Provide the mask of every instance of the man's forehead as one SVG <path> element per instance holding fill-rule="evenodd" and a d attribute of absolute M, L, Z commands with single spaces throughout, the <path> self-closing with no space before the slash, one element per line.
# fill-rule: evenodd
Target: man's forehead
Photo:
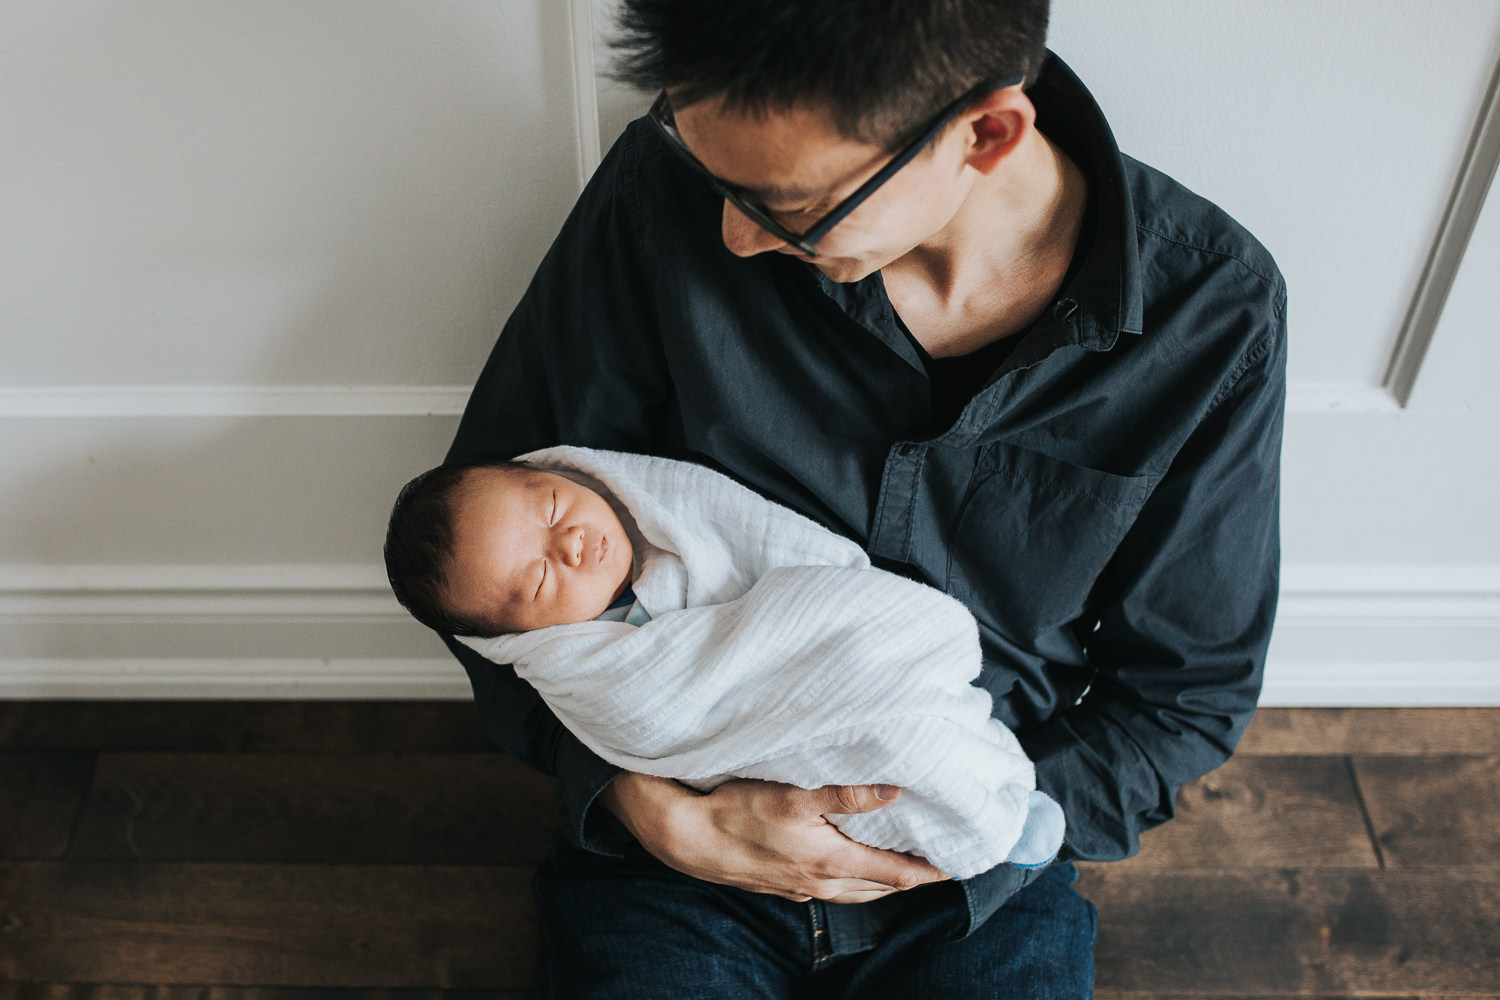
<path fill-rule="evenodd" d="M 828 110 L 817 103 L 783 108 L 745 109 L 726 106 L 722 99 L 706 99 L 673 111 L 677 126 L 688 148 L 722 181 L 764 203 L 796 203 L 823 196 L 853 172 L 881 159 L 883 151 L 878 147 L 852 141 L 838 131 Z"/>

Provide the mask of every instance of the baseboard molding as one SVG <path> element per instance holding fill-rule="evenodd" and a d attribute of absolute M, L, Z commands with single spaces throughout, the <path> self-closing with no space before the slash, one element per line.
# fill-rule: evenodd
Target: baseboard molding
<path fill-rule="evenodd" d="M 311 660 L 294 659 L 107 659 L 0 659 L 0 698 L 13 700 L 134 699 L 400 699 L 407 700 L 468 699 L 472 692 L 466 676 L 455 659 L 319 659 Z"/>
<path fill-rule="evenodd" d="M 395 600 L 379 566 L 16 566 L 0 567 L 0 699 L 64 698 L 468 698 L 471 692 L 464 672 L 436 637 L 415 622 Z"/>
<path fill-rule="evenodd" d="M 1274 659 L 1269 660 L 1260 705 L 1269 707 L 1500 707 L 1500 662 L 1297 662 Z"/>
<path fill-rule="evenodd" d="M 254 566 L 0 566 L 0 698 L 467 698 L 467 679 L 434 636 L 411 620 L 391 596 L 379 566 Z M 1500 706 L 1500 567 L 1286 567 L 1283 572 L 1280 616 L 1270 655 L 1262 704 L 1279 706 Z"/>

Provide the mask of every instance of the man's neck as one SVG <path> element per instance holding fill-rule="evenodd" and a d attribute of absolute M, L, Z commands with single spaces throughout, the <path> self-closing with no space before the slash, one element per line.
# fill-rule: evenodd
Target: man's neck
<path fill-rule="evenodd" d="M 979 179 L 948 226 L 881 270 L 893 306 L 926 351 L 934 357 L 964 355 L 1028 327 L 1053 301 L 1066 275 L 1080 235 L 1088 193 L 1085 174 L 1054 144 L 1034 128 L 1001 168 Z"/>

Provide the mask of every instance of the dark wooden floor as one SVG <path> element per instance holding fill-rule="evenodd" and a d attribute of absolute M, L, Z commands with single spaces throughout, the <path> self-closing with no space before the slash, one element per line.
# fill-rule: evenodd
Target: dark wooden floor
<path fill-rule="evenodd" d="M 531 996 L 534 938 L 528 881 L 551 832 L 551 784 L 485 744 L 465 703 L 128 703 L 0 703 L 0 1000 L 428 1000 Z M 1137 859 L 1108 866 L 1086 866 L 1080 885 L 1102 910 L 1097 979 L 1101 998 L 1500 998 L 1500 710 L 1264 710 L 1232 763 L 1181 792 L 1179 819 L 1147 836 Z"/>

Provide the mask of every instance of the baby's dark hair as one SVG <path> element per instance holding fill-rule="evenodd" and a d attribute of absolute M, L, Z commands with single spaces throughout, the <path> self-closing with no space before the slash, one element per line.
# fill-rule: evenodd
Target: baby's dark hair
<path fill-rule="evenodd" d="M 393 506 L 384 543 L 384 557 L 390 584 L 398 601 L 421 623 L 441 633 L 457 636 L 488 637 L 510 631 L 498 623 L 452 613 L 447 603 L 447 574 L 454 553 L 453 524 L 457 496 L 470 473 L 477 469 L 532 469 L 527 463 L 505 460 L 481 460 L 441 465 L 422 473 L 403 486 Z"/>

